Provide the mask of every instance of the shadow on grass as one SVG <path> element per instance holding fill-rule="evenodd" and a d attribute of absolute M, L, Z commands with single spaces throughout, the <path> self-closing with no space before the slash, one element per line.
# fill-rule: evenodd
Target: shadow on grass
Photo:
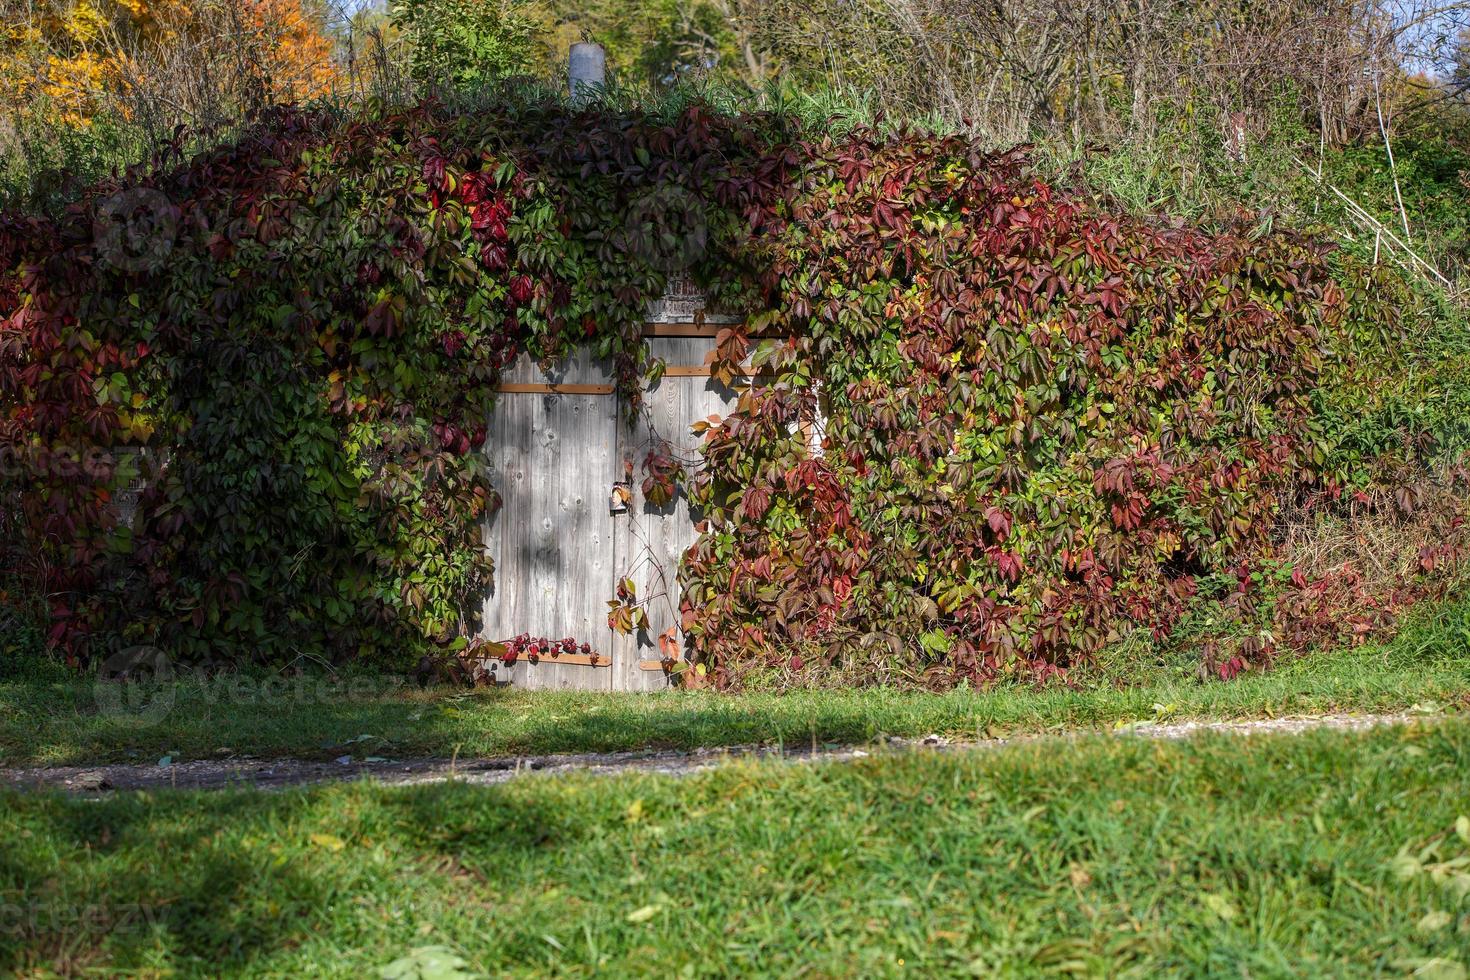
<path fill-rule="evenodd" d="M 199 795 L 165 792 L 89 800 L 29 796 L 20 830 L 0 819 L 5 834 L 19 844 L 0 853 L 0 976 L 37 968 L 77 973 L 105 961 L 108 972 L 174 966 L 189 974 L 271 970 L 272 957 L 308 943 L 323 931 L 368 950 L 384 940 L 372 918 L 395 916 L 353 894 L 394 893 L 393 879 L 417 873 L 438 874 L 472 857 L 477 868 L 492 870 L 517 853 L 545 853 L 580 841 L 589 831 L 590 821 L 543 799 L 525 800 L 492 788 L 451 785 L 403 788 L 378 796 L 371 787 L 339 787 L 273 793 L 227 792 Z M 392 941 L 412 946 L 416 922 L 398 921 Z M 403 910 L 402 882 L 387 903 Z M 364 862 L 363 848 L 377 848 L 382 859 Z"/>
<path fill-rule="evenodd" d="M 65 972 L 86 970 L 93 959 L 103 957 L 111 968 L 141 968 L 158 955 L 170 960 L 180 954 L 200 961 L 245 963 L 291 942 L 306 921 L 300 910 L 322 907 L 326 894 L 325 884 L 291 863 L 275 863 L 222 842 L 217 830 L 205 834 L 186 823 L 165 818 L 145 799 L 132 797 L 95 802 L 57 801 L 46 812 L 45 835 L 56 850 L 46 856 L 27 850 L 23 859 L 0 866 L 11 917 L 6 942 L 0 946 L 0 973 L 45 966 Z M 193 819 L 206 827 L 273 820 L 286 816 L 290 805 L 277 798 L 202 800 Z"/>
<path fill-rule="evenodd" d="M 237 699 L 228 679 L 216 686 L 191 682 L 176 685 L 169 710 L 154 721 L 101 710 L 90 684 L 0 684 L 0 766 L 91 764 L 105 762 L 150 763 L 167 754 L 180 761 L 238 756 L 331 759 L 344 754 L 401 758 L 711 748 L 748 744 L 864 743 L 883 735 L 921 737 L 929 733 L 964 738 L 1180 718 L 1244 718 L 1291 713 L 1399 711 L 1421 702 L 1453 706 L 1470 700 L 1470 601 L 1417 611 L 1396 640 L 1384 645 L 1325 653 L 1279 664 L 1275 671 L 1207 684 L 1164 670 L 1141 674 L 1128 686 L 1098 677 L 1071 687 L 1030 688 L 1018 685 L 943 693 L 886 689 L 809 690 L 775 693 L 664 692 L 655 694 L 398 688 L 342 697 L 329 688 L 266 690 L 265 696 Z"/>

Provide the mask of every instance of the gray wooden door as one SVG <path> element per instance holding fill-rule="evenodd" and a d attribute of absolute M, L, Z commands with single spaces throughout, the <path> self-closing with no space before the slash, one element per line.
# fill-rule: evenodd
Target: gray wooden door
<path fill-rule="evenodd" d="M 695 527 L 702 515 L 693 512 L 682 487 L 672 502 L 656 507 L 636 492 L 618 550 L 621 575 L 632 578 L 649 619 L 649 627 L 634 636 L 621 638 L 614 684 L 621 690 L 654 690 L 668 685 L 657 637 L 674 627 L 677 649 L 683 650 L 678 573 L 682 556 L 698 537 Z M 690 475 L 701 465 L 700 447 L 704 437 L 692 433 L 692 424 L 711 415 L 725 416 L 734 408 L 739 392 L 709 377 L 704 358 L 713 349 L 715 328 L 686 324 L 651 324 L 646 339 L 652 356 L 664 359 L 668 369 L 658 384 L 644 392 L 644 410 L 633 427 L 619 426 L 621 457 L 634 465 L 635 483 L 643 481 L 645 456 L 656 449 L 678 460 Z"/>
<path fill-rule="evenodd" d="M 503 503 L 487 524 L 486 543 L 495 564 L 494 586 L 484 605 L 484 638 L 498 642 L 522 633 L 558 639 L 569 636 L 592 645 L 595 656 L 548 657 L 493 665 L 499 681 L 530 689 L 657 690 L 669 685 L 657 638 L 672 626 L 681 652 L 678 573 L 681 556 L 695 542 L 697 520 L 682 489 L 671 503 L 654 507 L 639 490 L 645 458 L 651 449 L 676 457 L 691 474 L 700 464 L 701 437 L 691 432 L 694 421 L 731 412 L 739 392 L 710 378 L 704 363 L 718 328 L 678 322 L 649 324 L 646 334 L 651 354 L 669 365 L 661 382 L 644 392 L 644 410 L 632 426 L 621 418 L 610 366 L 583 352 L 547 372 L 525 356 L 505 375 L 486 439 L 491 479 Z M 632 579 L 649 626 L 632 636 L 617 635 L 607 625 L 607 605 L 622 578 Z M 632 506 L 619 510 L 612 506 L 612 491 L 632 469 Z"/>
<path fill-rule="evenodd" d="M 487 524 L 487 546 L 495 563 L 494 586 L 484 605 L 484 637 L 498 642 L 523 633 L 555 639 L 570 637 L 593 646 L 594 659 L 579 655 L 495 665 L 499 680 L 527 688 L 613 689 L 620 647 L 607 625 L 606 602 L 614 593 L 620 531 L 609 505 L 611 487 L 621 470 L 617 450 L 618 411 L 609 365 L 593 361 L 585 350 L 547 373 L 525 356 L 503 377 L 502 390 L 490 420 L 487 443 L 491 480 L 502 496 L 502 506 Z"/>

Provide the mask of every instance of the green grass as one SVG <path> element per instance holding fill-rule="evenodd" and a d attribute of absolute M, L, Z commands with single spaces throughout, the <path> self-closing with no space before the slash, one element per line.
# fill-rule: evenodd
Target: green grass
<path fill-rule="evenodd" d="M 1149 680 L 1125 689 L 1105 683 L 1041 690 L 1017 686 L 939 694 L 881 689 L 732 695 L 703 692 L 634 695 L 395 688 L 362 677 L 331 690 L 319 679 L 263 681 L 246 677 L 180 682 L 160 691 L 169 710 L 152 715 L 130 708 L 108 710 L 92 684 L 63 680 L 0 683 L 0 765 L 57 764 L 115 761 L 152 762 L 166 754 L 180 760 L 240 755 L 327 758 L 342 755 L 404 757 L 719 746 L 753 743 L 861 743 L 883 735 L 968 737 L 1093 727 L 1157 718 L 1240 718 L 1334 711 L 1390 711 L 1433 701 L 1448 709 L 1470 703 L 1470 601 L 1424 610 L 1390 644 L 1318 655 L 1227 683 L 1202 683 L 1157 669 Z M 103 694 L 120 697 L 117 685 L 107 685 Z"/>
<path fill-rule="evenodd" d="M 88 802 L 56 795 L 0 795 L 0 972 L 364 977 L 418 946 L 445 946 L 488 975 L 574 975 L 1052 976 L 1405 976 L 1437 960 L 1441 978 L 1470 960 L 1470 901 L 1463 895 L 1470 844 L 1453 830 L 1470 808 L 1470 721 L 1457 719 L 1361 734 L 1321 731 L 1301 736 L 1207 736 L 1179 743 L 1104 737 L 959 754 L 878 754 L 852 763 L 741 762 L 695 776 L 529 777 L 500 787 L 340 785 L 280 792 L 141 793 Z"/>

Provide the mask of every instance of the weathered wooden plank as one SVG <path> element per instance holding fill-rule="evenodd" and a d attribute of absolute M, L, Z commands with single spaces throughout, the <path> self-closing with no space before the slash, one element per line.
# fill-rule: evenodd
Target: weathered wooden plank
<path fill-rule="evenodd" d="M 615 388 L 611 385 L 563 384 L 505 383 L 498 386 L 495 390 L 499 393 L 562 394 L 598 395 L 611 395 Z"/>
<path fill-rule="evenodd" d="M 615 376 L 610 361 L 594 359 L 586 348 L 579 348 L 575 353 L 561 361 L 544 367 L 527 354 L 523 354 L 504 371 L 501 379 L 501 383 L 554 384 L 591 384 L 609 386 L 615 384 Z"/>

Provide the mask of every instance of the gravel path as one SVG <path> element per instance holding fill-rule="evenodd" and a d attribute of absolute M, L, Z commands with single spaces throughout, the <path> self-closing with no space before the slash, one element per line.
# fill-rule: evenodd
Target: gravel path
<path fill-rule="evenodd" d="M 456 781 L 474 784 L 497 784 L 529 774 L 589 773 L 607 775 L 635 771 L 682 775 L 703 771 L 733 759 L 778 758 L 791 762 L 852 760 L 883 751 L 982 751 L 1025 742 L 1066 741 L 1083 737 L 1137 737 L 1179 740 L 1203 732 L 1238 734 L 1296 734 L 1317 729 L 1355 730 L 1432 721 L 1434 716 L 1403 713 L 1376 715 L 1340 715 L 1218 722 L 1141 723 L 1111 732 L 1086 731 L 983 740 L 951 742 L 937 736 L 914 739 L 889 738 L 883 745 L 836 748 L 746 746 L 688 751 L 662 750 L 467 759 L 341 760 L 334 762 L 239 757 L 220 760 L 179 761 L 166 766 L 126 764 L 79 767 L 0 768 L 0 786 L 28 789 L 54 788 L 81 795 L 131 790 L 256 788 L 275 789 L 298 785 L 370 778 L 382 783 L 405 785 Z"/>

